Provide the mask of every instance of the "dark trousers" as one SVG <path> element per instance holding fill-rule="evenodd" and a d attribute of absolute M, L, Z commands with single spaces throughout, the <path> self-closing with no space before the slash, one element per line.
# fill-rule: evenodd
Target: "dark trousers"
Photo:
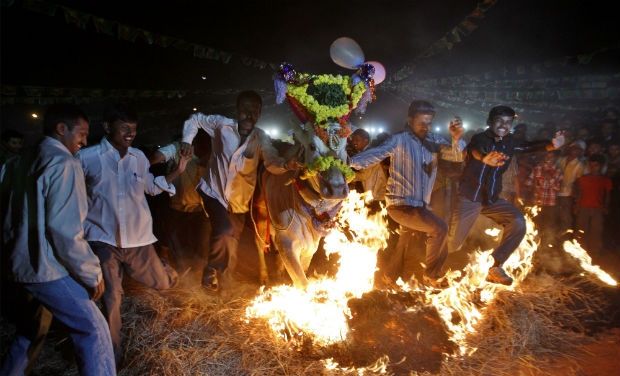
<path fill-rule="evenodd" d="M 604 216 L 602 208 L 586 208 L 580 207 L 578 210 L 576 220 L 576 224 L 578 232 L 577 236 L 584 249 L 591 253 L 600 253 L 603 249 L 603 236 Z"/>
<path fill-rule="evenodd" d="M 558 206 L 541 206 L 541 212 L 534 218 L 541 240 L 541 245 L 546 248 L 550 245 L 555 246 L 558 238 L 559 240 L 558 231 Z"/>
<path fill-rule="evenodd" d="M 569 196 L 557 196 L 558 225 L 557 230 L 559 231 L 560 235 L 564 234 L 568 230 L 574 228 L 574 218 L 573 209 L 574 201 L 573 197 Z"/>
<path fill-rule="evenodd" d="M 513 205 L 502 199 L 490 204 L 483 204 L 479 202 L 471 201 L 461 196 L 458 204 L 452 214 L 449 234 L 447 243 L 450 253 L 457 251 L 462 245 L 468 235 L 478 216 L 482 214 L 496 222 L 499 225 L 503 227 L 502 239 L 492 254 L 496 264 L 502 265 L 519 245 L 526 233 L 526 224 L 522 213 Z"/>
<path fill-rule="evenodd" d="M 436 185 L 438 185 L 441 178 L 441 183 L 438 188 L 434 190 L 431 196 L 431 206 L 435 214 L 446 222 L 448 222 L 453 209 L 457 204 L 459 199 L 458 192 L 459 182 L 458 178 L 454 178 L 442 176 L 438 176 L 437 179 Z"/>
<path fill-rule="evenodd" d="M 410 230 L 416 230 L 427 234 L 426 244 L 426 267 L 425 274 L 432 278 L 438 278 L 443 276 L 442 267 L 447 256 L 447 251 L 444 246 L 448 230 L 448 228 L 445 222 L 425 207 L 413 207 L 412 206 L 392 206 L 388 207 L 388 213 L 391 218 L 403 227 Z M 390 260 L 390 264 L 402 264 L 409 237 L 403 235 L 403 241 L 399 241 L 395 251 Z"/>
<path fill-rule="evenodd" d="M 121 307 L 123 290 L 122 285 L 123 277 L 126 272 L 130 277 L 148 287 L 158 290 L 168 289 L 176 284 L 178 276 L 175 270 L 160 259 L 152 244 L 140 247 L 126 248 L 120 248 L 101 242 L 89 241 L 92 251 L 99 257 L 105 284 L 105 291 L 102 298 L 104 315 L 109 326 L 116 363 L 119 364 L 122 356 L 122 339 L 121 330 L 122 326 L 121 315 Z"/>
<path fill-rule="evenodd" d="M 217 271 L 221 276 L 226 270 L 234 271 L 237 261 L 237 253 L 239 241 L 245 222 L 245 214 L 230 213 L 218 200 L 199 192 L 203 200 L 204 207 L 208 214 L 211 225 L 210 251 L 207 263 L 205 267 L 205 276 L 208 272 Z"/>
<path fill-rule="evenodd" d="M 196 212 L 186 212 L 175 210 L 170 207 L 167 211 L 166 230 L 170 255 L 174 260 L 176 268 L 180 271 L 184 271 L 187 267 L 208 259 L 209 241 L 210 227 L 209 220 L 203 210 Z"/>

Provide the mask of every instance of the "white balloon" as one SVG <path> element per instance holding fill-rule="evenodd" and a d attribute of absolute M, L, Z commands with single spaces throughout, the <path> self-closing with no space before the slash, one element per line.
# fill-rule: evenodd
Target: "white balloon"
<path fill-rule="evenodd" d="M 335 40 L 330 47 L 330 55 L 333 61 L 339 66 L 351 69 L 355 69 L 364 62 L 364 54 L 360 46 L 353 39 L 346 37 L 342 37 Z"/>
<path fill-rule="evenodd" d="M 385 80 L 386 76 L 386 72 L 385 68 L 382 64 L 377 61 L 368 61 L 367 64 L 371 64 L 375 68 L 375 72 L 373 77 L 374 81 L 375 84 L 379 84 Z"/>

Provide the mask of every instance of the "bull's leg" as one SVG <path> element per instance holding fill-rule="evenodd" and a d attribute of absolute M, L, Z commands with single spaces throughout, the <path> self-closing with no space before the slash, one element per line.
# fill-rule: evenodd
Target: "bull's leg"
<path fill-rule="evenodd" d="M 311 229 L 312 224 L 308 222 L 308 219 L 302 216 L 295 216 L 287 231 L 274 231 L 273 238 L 280 254 L 280 258 L 294 285 L 299 288 L 305 288 L 309 284 L 306 274 L 314 254 L 317 250 L 320 237 L 314 232 Z"/>
<path fill-rule="evenodd" d="M 303 289 L 307 287 L 308 281 L 301 259 L 301 255 L 306 245 L 305 239 L 307 235 L 305 230 L 302 226 L 297 214 L 290 210 L 289 213 L 295 216 L 287 229 L 277 229 L 273 232 L 274 236 L 274 240 L 281 258 L 282 262 L 292 281 L 295 286 Z"/>
<path fill-rule="evenodd" d="M 279 245 L 278 249 L 282 262 L 294 285 L 298 288 L 304 289 L 307 287 L 308 283 L 304 270 L 299 260 L 299 256 L 293 247 L 295 242 L 285 235 L 286 236 L 281 236 L 286 239 L 279 239 L 278 243 Z"/>

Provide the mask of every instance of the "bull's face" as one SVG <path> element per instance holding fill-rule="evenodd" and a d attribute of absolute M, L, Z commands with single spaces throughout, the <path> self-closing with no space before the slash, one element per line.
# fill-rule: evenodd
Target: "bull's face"
<path fill-rule="evenodd" d="M 306 130 L 302 136 L 298 137 L 304 146 L 305 154 L 304 153 L 305 164 L 309 166 L 322 157 L 330 157 L 342 161 L 345 165 L 347 161 L 347 156 L 345 148 L 346 144 L 346 138 L 337 135 L 340 125 L 336 123 L 332 123 L 327 129 L 328 136 L 326 142 L 319 135 L 315 134 L 312 126 L 306 126 Z M 341 169 L 333 165 L 327 169 L 318 173 L 308 180 L 316 192 L 320 194 L 321 198 L 329 200 L 342 200 L 348 195 L 349 191 L 347 181 Z"/>
<path fill-rule="evenodd" d="M 338 199 L 340 200 L 346 198 L 349 192 L 348 184 L 342 172 L 333 166 L 326 171 L 322 172 L 318 175 L 319 191 L 322 198 L 327 199 Z"/>

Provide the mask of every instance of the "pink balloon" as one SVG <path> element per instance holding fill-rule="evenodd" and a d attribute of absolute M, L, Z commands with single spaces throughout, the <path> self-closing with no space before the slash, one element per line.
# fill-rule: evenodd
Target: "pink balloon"
<path fill-rule="evenodd" d="M 367 64 L 371 64 L 375 68 L 375 72 L 373 77 L 375 84 L 379 84 L 385 80 L 386 76 L 386 71 L 384 66 L 380 63 L 376 61 L 368 61 Z"/>

